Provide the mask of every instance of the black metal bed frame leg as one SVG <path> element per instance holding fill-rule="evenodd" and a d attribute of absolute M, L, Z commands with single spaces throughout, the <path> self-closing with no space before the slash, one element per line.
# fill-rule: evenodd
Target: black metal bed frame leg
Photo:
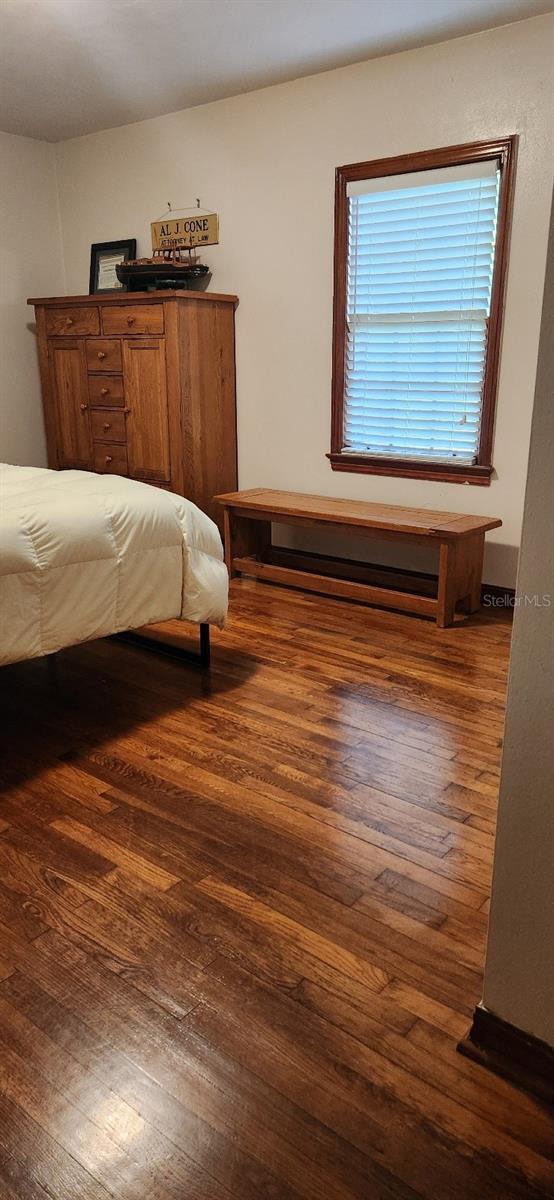
<path fill-rule="evenodd" d="M 165 642 L 134 631 L 128 631 L 113 635 L 113 640 L 119 640 L 158 655 L 197 666 L 204 670 L 210 669 L 211 659 L 210 634 L 210 627 L 208 623 L 201 623 L 199 627 L 200 634 L 199 651 L 197 652 L 184 649 L 169 642 Z"/>
<path fill-rule="evenodd" d="M 59 682 L 58 671 L 58 660 L 57 653 L 55 652 L 45 656 L 45 659 L 49 681 L 52 686 L 57 686 Z"/>
<path fill-rule="evenodd" d="M 208 623 L 200 623 L 200 656 L 201 666 L 205 669 L 209 669 L 211 664 L 210 627 Z"/>

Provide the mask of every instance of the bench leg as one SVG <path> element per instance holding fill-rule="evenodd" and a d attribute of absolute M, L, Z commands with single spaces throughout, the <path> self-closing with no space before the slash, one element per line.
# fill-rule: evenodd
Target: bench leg
<path fill-rule="evenodd" d="M 440 550 L 437 610 L 437 624 L 441 629 L 453 624 L 457 604 L 463 601 L 467 612 L 472 613 L 480 609 L 482 571 L 484 547 L 484 534 L 477 534 L 457 541 L 441 543 Z"/>
<path fill-rule="evenodd" d="M 233 568 L 232 564 L 233 556 L 232 536 L 231 515 L 229 509 L 225 508 L 223 513 L 224 533 L 224 551 L 225 561 L 230 579 L 234 577 L 237 573 Z"/>
<path fill-rule="evenodd" d="M 440 545 L 437 610 L 436 622 L 439 627 L 444 628 L 453 623 L 456 604 L 456 573 L 457 545 L 453 542 L 447 542 Z"/>
<path fill-rule="evenodd" d="M 481 595 L 485 534 L 479 534 L 465 540 L 463 548 L 467 547 L 466 576 L 465 584 L 467 588 L 467 595 L 466 606 L 469 613 L 477 612 L 481 606 Z"/>
<path fill-rule="evenodd" d="M 239 515 L 226 508 L 224 512 L 224 528 L 225 562 L 231 579 L 238 574 L 233 564 L 235 559 L 253 556 L 261 560 L 271 547 L 271 522 Z"/>

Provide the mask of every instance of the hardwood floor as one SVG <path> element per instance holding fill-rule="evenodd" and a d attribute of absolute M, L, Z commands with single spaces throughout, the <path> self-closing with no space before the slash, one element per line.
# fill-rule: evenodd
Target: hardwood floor
<path fill-rule="evenodd" d="M 538 1200 L 554 1193 L 553 1121 L 538 1103 L 455 1052 L 480 993 L 510 630 L 506 617 L 490 609 L 446 631 L 422 620 L 244 581 L 233 583 L 231 618 L 224 634 L 215 634 L 211 677 L 120 644 L 99 642 L 63 653 L 52 671 L 44 661 L 3 668 L 0 705 L 4 741 L 0 811 L 0 1200 L 417 1200 Z"/>

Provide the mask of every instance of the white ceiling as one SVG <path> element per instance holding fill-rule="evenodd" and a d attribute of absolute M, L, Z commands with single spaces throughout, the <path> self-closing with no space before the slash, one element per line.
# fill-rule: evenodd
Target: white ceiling
<path fill-rule="evenodd" d="M 482 30 L 553 10 L 554 0 L 0 0 L 0 130 L 56 141 L 155 116 L 364 59 Z"/>

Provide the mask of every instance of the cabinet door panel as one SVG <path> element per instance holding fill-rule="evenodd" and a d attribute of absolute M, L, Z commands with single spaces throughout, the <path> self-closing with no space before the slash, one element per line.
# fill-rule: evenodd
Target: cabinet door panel
<path fill-rule="evenodd" d="M 129 474 L 137 479 L 170 481 L 170 463 L 165 348 L 164 339 L 143 339 L 137 340 L 123 340 L 123 367 L 127 417 L 127 439 Z"/>
<path fill-rule="evenodd" d="M 49 344 L 49 356 L 51 367 L 51 388 L 56 414 L 58 459 L 59 465 L 87 469 L 92 469 L 92 449 L 88 403 L 86 362 L 83 340 L 64 339 L 63 343 L 52 340 Z"/>

